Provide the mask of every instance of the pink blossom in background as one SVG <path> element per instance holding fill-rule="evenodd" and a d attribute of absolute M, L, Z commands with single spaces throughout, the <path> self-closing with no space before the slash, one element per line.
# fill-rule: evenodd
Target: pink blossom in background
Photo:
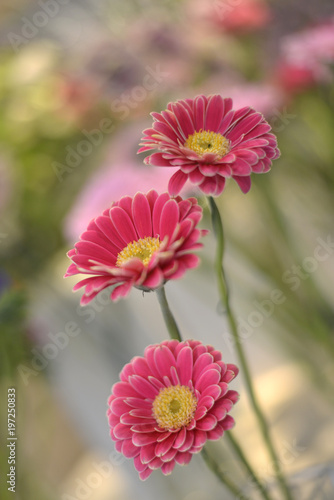
<path fill-rule="evenodd" d="M 64 224 L 64 231 L 65 235 L 70 242 L 75 241 L 79 235 L 84 231 L 89 221 L 94 217 L 98 215 L 115 200 L 127 195 L 133 196 L 138 191 L 146 192 L 153 186 L 160 192 L 166 191 L 171 172 L 169 172 L 164 169 L 155 169 L 151 166 L 147 166 L 133 160 L 127 160 L 119 164 L 105 166 L 93 175 L 88 182 L 79 195 L 72 208 L 66 218 Z"/>
<path fill-rule="evenodd" d="M 224 189 L 226 178 L 232 177 L 244 193 L 248 192 L 251 186 L 251 173 L 263 173 L 270 170 L 272 161 L 279 157 L 276 136 L 270 133 L 271 127 L 266 121 L 262 114 L 248 106 L 234 110 L 231 98 L 223 98 L 219 95 L 205 96 L 201 95 L 193 99 L 187 99 L 168 104 L 166 111 L 150 113 L 153 118 L 152 128 L 144 130 L 141 146 L 138 152 L 144 152 L 154 149 L 158 151 L 145 158 L 146 163 L 160 167 L 179 167 L 178 171 L 172 175 L 168 185 L 169 193 L 176 196 L 188 180 L 206 195 L 218 196 Z"/>
<path fill-rule="evenodd" d="M 136 156 L 136 151 L 138 147 L 138 141 L 143 127 L 142 122 L 127 125 L 121 129 L 113 136 L 101 165 L 90 177 L 76 199 L 64 222 L 64 233 L 69 242 L 73 243 L 84 230 L 91 219 L 97 216 L 114 201 L 126 195 L 133 196 L 137 191 L 146 192 L 153 188 L 160 192 L 166 191 L 169 179 L 173 171 L 153 168 L 144 164 Z"/>
<path fill-rule="evenodd" d="M 326 82 L 333 81 L 333 75 L 328 65 L 334 63 L 334 17 L 327 21 L 299 32 L 288 35 L 281 39 L 281 59 L 277 68 L 277 75 L 284 88 L 288 90 L 302 89 L 318 82 Z"/>
<path fill-rule="evenodd" d="M 211 13 L 212 21 L 227 31 L 234 32 L 244 31 L 244 32 L 256 30 L 266 26 L 270 22 L 272 17 L 270 9 L 267 3 L 261 0 L 241 0 L 232 2 L 229 0 L 221 0 L 214 2 L 214 8 L 211 9 Z M 202 2 L 207 6 L 207 2 Z"/>
<path fill-rule="evenodd" d="M 288 94 L 304 90 L 313 86 L 321 79 L 319 75 L 323 74 L 322 69 L 313 65 L 312 68 L 303 64 L 288 62 L 285 60 L 280 60 L 274 71 L 274 77 L 277 84 Z"/>
<path fill-rule="evenodd" d="M 334 17 L 326 22 L 320 24 L 300 32 L 289 35 L 281 39 L 281 45 L 282 55 L 289 61 L 297 63 L 305 63 L 312 61 L 320 61 L 330 63 L 334 62 Z"/>
<path fill-rule="evenodd" d="M 246 106 L 249 106 L 269 118 L 284 103 L 284 96 L 281 90 L 276 86 L 266 83 L 258 82 L 254 83 L 244 82 L 246 83 L 240 83 L 224 86 L 222 94 L 232 97 L 234 108 L 242 108 Z"/>
<path fill-rule="evenodd" d="M 199 257 L 192 252 L 203 246 L 197 240 L 207 232 L 196 228 L 202 217 L 202 210 L 195 197 L 184 200 L 180 197 L 172 199 L 167 193 L 159 195 L 154 189 L 145 195 L 138 192 L 133 198 L 126 196 L 114 203 L 99 216 L 91 221 L 75 247 L 67 253 L 72 262 L 64 277 L 82 274 L 90 276 L 75 284 L 74 291 L 84 287 L 84 293 L 81 299 L 82 306 L 89 303 L 99 292 L 108 287 L 114 285 L 111 295 L 112 300 L 127 296 L 133 286 L 147 292 L 159 288 L 169 280 L 181 278 L 187 270 L 196 267 L 199 263 Z"/>
<path fill-rule="evenodd" d="M 166 475 L 171 473 L 176 464 L 184 465 L 189 463 L 194 453 L 199 453 L 207 440 L 218 440 L 228 430 L 234 426 L 234 420 L 228 413 L 238 399 L 238 392 L 228 389 L 228 384 L 238 375 L 238 369 L 235 365 L 223 363 L 221 353 L 209 345 L 203 345 L 200 341 L 190 340 L 182 342 L 171 340 L 146 347 L 143 357 L 135 357 L 129 364 L 125 365 L 120 375 L 120 382 L 114 384 L 108 403 L 109 407 L 107 413 L 112 438 L 116 443 L 116 449 L 128 458 L 133 458 L 135 467 L 143 481 L 147 479 L 155 469 L 160 469 Z"/>

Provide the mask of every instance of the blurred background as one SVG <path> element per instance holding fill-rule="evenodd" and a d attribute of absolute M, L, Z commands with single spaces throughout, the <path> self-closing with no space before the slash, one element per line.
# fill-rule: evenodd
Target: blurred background
<path fill-rule="evenodd" d="M 159 499 L 196 500 L 222 498 L 223 489 L 198 455 L 187 467 L 177 467 L 169 478 L 156 471 L 146 483 L 139 480 L 132 463 L 115 452 L 105 415 L 111 387 L 125 363 L 143 352 L 146 345 L 168 338 L 155 295 L 132 290 L 130 298 L 113 305 L 106 290 L 84 309 L 79 306 L 80 294 L 71 291 L 76 279 L 62 280 L 69 262 L 66 255 L 88 222 L 121 196 L 154 188 L 161 192 L 167 188 L 170 171 L 143 165 L 144 155 L 136 155 L 142 130 L 152 123 L 148 113 L 165 109 L 169 101 L 215 92 L 234 99 L 234 108 L 250 105 L 264 114 L 278 137 L 281 157 L 266 176 L 252 175 L 252 190 L 245 196 L 231 181 L 219 199 L 227 243 L 226 268 L 241 336 L 251 366 L 255 387 L 271 428 L 282 468 L 298 490 L 298 500 L 319 498 L 311 491 L 324 492 L 322 498 L 333 499 L 334 385 L 334 195 L 334 6 L 330 0 L 213 0 L 99 0 L 1 0 L 0 13 L 0 361 L 1 414 L 0 498 L 14 498 L 8 490 L 7 389 L 16 388 L 17 478 L 15 498 L 25 500 L 68 500 Z M 185 338 L 196 338 L 221 350 L 226 362 L 235 362 L 235 352 L 215 290 L 212 264 L 214 237 L 206 236 L 201 266 L 178 282 L 169 282 L 165 291 Z M 235 434 L 262 480 L 272 486 L 274 466 L 264 452 L 240 374 L 232 386 L 242 395 L 234 411 Z M 258 498 L 253 484 L 223 440 L 210 445 L 219 458 L 220 466 L 254 499 Z M 204 199 L 199 199 L 204 208 L 202 227 L 210 228 L 210 216 Z M 199 195 L 187 187 L 184 195 Z"/>

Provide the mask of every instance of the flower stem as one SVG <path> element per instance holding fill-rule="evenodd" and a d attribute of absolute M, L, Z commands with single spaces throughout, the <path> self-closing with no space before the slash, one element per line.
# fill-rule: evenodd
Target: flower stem
<path fill-rule="evenodd" d="M 220 481 L 222 483 L 226 486 L 235 497 L 235 498 L 245 500 L 250 500 L 250 498 L 246 496 L 230 478 L 220 469 L 218 464 L 211 455 L 210 455 L 207 450 L 205 446 L 201 452 L 201 454 L 208 467 L 216 476 Z"/>
<path fill-rule="evenodd" d="M 182 338 L 179 329 L 172 313 L 170 309 L 168 304 L 164 287 L 162 287 L 156 290 L 157 295 L 160 305 L 164 320 L 171 339 L 175 339 L 181 342 Z M 222 483 L 238 498 L 245 500 L 249 500 L 230 479 L 223 474 L 214 458 L 209 455 L 206 450 L 202 449 L 202 454 L 208 466 L 215 474 Z M 270 499 L 264 496 L 265 500 L 270 500 Z M 254 476 L 253 471 L 251 473 L 253 478 Z M 251 470 L 250 468 L 247 470 Z"/>
<path fill-rule="evenodd" d="M 262 496 L 266 500 L 272 500 L 267 491 L 256 475 L 252 467 L 245 456 L 239 444 L 231 432 L 227 431 L 224 435 L 237 455 L 240 459 L 245 468 L 251 476 L 251 480 L 253 484 L 255 483 L 258 489 Z"/>
<path fill-rule="evenodd" d="M 245 381 L 251 404 L 256 415 L 261 433 L 271 459 L 275 465 L 276 471 L 276 476 L 286 500 L 293 500 L 280 467 L 279 460 L 271 440 L 267 423 L 257 400 L 254 390 L 251 377 L 246 359 L 239 336 L 236 321 L 230 306 L 229 295 L 223 264 L 224 246 L 224 237 L 221 217 L 217 206 L 213 198 L 209 197 L 208 199 L 211 211 L 212 223 L 217 242 L 216 258 L 215 265 L 218 280 L 218 284 L 221 300 L 225 308 L 227 318 L 234 340 L 240 364 L 242 368 Z"/>
<path fill-rule="evenodd" d="M 175 339 L 181 342 L 182 340 L 180 332 L 176 322 L 172 313 L 169 307 L 167 300 L 164 285 L 162 287 L 156 290 L 157 295 L 163 316 L 165 323 L 171 339 Z"/>

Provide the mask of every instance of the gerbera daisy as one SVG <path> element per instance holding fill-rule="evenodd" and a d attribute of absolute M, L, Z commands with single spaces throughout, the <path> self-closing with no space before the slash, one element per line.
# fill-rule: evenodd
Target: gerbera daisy
<path fill-rule="evenodd" d="M 250 174 L 267 172 L 271 166 L 272 160 L 279 157 L 276 136 L 270 133 L 271 128 L 262 114 L 247 106 L 233 111 L 232 99 L 214 95 L 208 97 L 201 95 L 193 99 L 187 99 L 168 104 L 166 111 L 151 114 L 154 120 L 152 128 L 145 130 L 139 152 L 155 149 L 159 151 L 145 158 L 145 163 L 162 167 L 181 167 L 170 179 L 168 189 L 171 195 L 178 194 L 188 179 L 206 195 L 217 196 L 223 191 L 226 177 L 232 177 L 238 184 L 244 193 L 249 191 L 251 184 Z"/>
<path fill-rule="evenodd" d="M 187 269 L 197 267 L 200 258 L 192 252 L 202 246 L 197 240 L 208 231 L 195 228 L 202 217 L 202 209 L 194 197 L 183 200 L 180 196 L 173 199 L 166 193 L 160 195 L 152 189 L 147 194 L 137 193 L 134 197 L 126 196 L 114 203 L 99 216 L 91 221 L 79 241 L 67 255 L 72 261 L 64 277 L 82 273 L 91 275 L 76 284 L 73 291 L 85 286 L 85 291 L 81 301 L 82 306 L 87 304 L 103 289 L 112 285 L 116 285 L 111 294 L 111 299 L 115 300 L 128 294 L 133 286 L 144 291 L 150 291 L 161 287 L 166 281 L 181 278 Z"/>
<path fill-rule="evenodd" d="M 207 440 L 217 440 L 223 435 L 224 431 L 233 428 L 234 420 L 228 413 L 238 399 L 238 392 L 228 389 L 228 385 L 238 372 L 238 368 L 231 364 L 225 364 L 222 360 L 222 355 L 211 346 L 192 340 L 182 342 L 171 340 L 146 347 L 143 357 L 136 357 L 124 367 L 120 375 L 120 382 L 114 384 L 108 403 L 109 407 L 107 412 L 112 438 L 116 443 L 116 449 L 128 458 L 133 458 L 135 467 L 139 473 L 141 479 L 147 479 L 154 469 L 160 469 L 166 475 L 171 473 L 176 463 L 183 465 L 189 463 L 194 453 L 200 452 Z"/>

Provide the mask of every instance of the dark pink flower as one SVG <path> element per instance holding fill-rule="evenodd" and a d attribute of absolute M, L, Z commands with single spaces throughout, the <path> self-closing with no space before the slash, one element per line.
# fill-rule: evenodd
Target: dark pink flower
<path fill-rule="evenodd" d="M 145 479 L 156 469 L 160 469 L 166 475 L 171 473 L 176 463 L 183 465 L 189 463 L 194 453 L 200 452 L 207 440 L 217 440 L 234 425 L 234 420 L 228 413 L 238 399 L 238 392 L 228 389 L 228 385 L 238 373 L 238 368 L 231 364 L 225 364 L 222 360 L 222 355 L 211 346 L 205 346 L 201 342 L 192 340 L 182 342 L 171 340 L 147 347 L 143 357 L 136 357 L 124 367 L 120 375 L 120 382 L 114 384 L 108 403 L 109 407 L 107 412 L 112 438 L 116 443 L 116 449 L 128 458 L 133 458 L 135 467 L 139 473 L 141 479 Z"/>
<path fill-rule="evenodd" d="M 168 188 L 171 195 L 175 195 L 179 193 L 187 180 L 199 187 L 204 194 L 208 195 L 217 196 L 223 191 L 226 177 L 232 177 L 238 184 L 244 193 L 249 191 L 251 184 L 251 173 L 262 173 L 270 170 L 272 160 L 279 157 L 276 137 L 270 133 L 271 128 L 261 113 L 255 111 L 249 107 L 244 107 L 236 111 L 232 109 L 232 99 L 228 98 L 223 99 L 220 95 L 213 95 L 208 97 L 201 95 L 193 99 L 180 100 L 174 103 L 169 103 L 166 111 L 151 114 L 154 120 L 152 128 L 145 130 L 139 152 L 155 149 L 159 151 L 147 157 L 144 162 L 161 167 L 173 167 L 178 166 L 179 170 L 171 177 Z"/>
<path fill-rule="evenodd" d="M 81 300 L 82 305 L 87 304 L 103 289 L 112 285 L 116 285 L 111 294 L 111 299 L 115 300 L 128 294 L 133 286 L 146 292 L 161 287 L 166 281 L 181 278 L 187 269 L 197 267 L 200 258 L 192 252 L 202 246 L 197 240 L 207 232 L 196 228 L 202 216 L 202 209 L 195 198 L 183 199 L 179 197 L 173 199 L 166 193 L 159 195 L 153 189 L 146 194 L 137 193 L 134 197 L 126 196 L 114 203 L 98 217 L 92 220 L 74 248 L 67 253 L 72 262 L 64 276 L 66 277 L 82 273 L 91 275 L 75 285 L 73 291 L 85 286 L 85 292 Z"/>

